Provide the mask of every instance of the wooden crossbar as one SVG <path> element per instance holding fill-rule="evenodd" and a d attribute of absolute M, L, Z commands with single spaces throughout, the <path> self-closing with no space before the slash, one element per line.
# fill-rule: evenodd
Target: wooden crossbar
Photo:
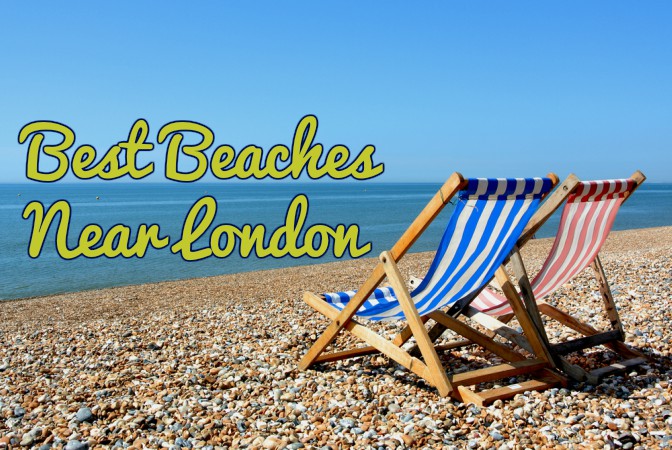
<path fill-rule="evenodd" d="M 341 351 L 329 353 L 323 353 L 316 359 L 316 363 L 329 362 L 352 358 L 360 356 L 363 356 L 381 353 L 378 349 L 372 346 L 363 347 L 357 348 Z"/>
<path fill-rule="evenodd" d="M 592 383 L 595 384 L 599 383 L 603 378 L 609 375 L 625 371 L 629 369 L 646 363 L 647 359 L 644 357 L 637 357 L 635 358 L 629 359 L 614 363 L 607 366 L 592 370 L 588 374 L 587 380 Z"/>
<path fill-rule="evenodd" d="M 479 406 L 483 406 L 491 403 L 497 400 L 511 398 L 517 394 L 535 390 L 540 391 L 555 387 L 563 384 L 563 380 L 556 376 L 546 375 L 523 382 L 479 392 L 475 392 L 464 386 L 459 386 L 455 392 L 454 396 L 461 401 L 473 403 Z"/>
<path fill-rule="evenodd" d="M 621 336 L 620 330 L 612 330 L 606 332 L 574 339 L 570 341 L 550 345 L 553 352 L 560 355 L 564 355 L 581 350 L 597 346 L 618 340 Z"/>
<path fill-rule="evenodd" d="M 480 383 L 487 382 L 529 373 L 548 367 L 548 362 L 540 359 L 531 359 L 501 364 L 480 369 L 473 370 L 465 373 L 454 374 L 449 377 L 450 381 L 453 386 L 462 385 L 474 385 Z"/>
<path fill-rule="evenodd" d="M 475 343 L 467 339 L 460 339 L 462 340 L 454 341 L 449 343 L 437 345 L 436 344 L 435 348 L 437 352 L 457 349 L 472 345 Z"/>

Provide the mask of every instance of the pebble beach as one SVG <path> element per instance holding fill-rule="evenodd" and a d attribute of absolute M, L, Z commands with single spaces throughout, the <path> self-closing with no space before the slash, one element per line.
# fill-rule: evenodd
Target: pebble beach
<path fill-rule="evenodd" d="M 672 227 L 612 232 L 601 256 L 627 334 L 627 344 L 648 356 L 648 363 L 625 373 L 612 376 L 596 386 L 578 383 L 541 392 L 528 392 L 483 408 L 440 397 L 432 387 L 386 357 L 373 355 L 319 366 L 302 372 L 296 364 L 329 322 L 301 301 L 303 291 L 319 292 L 353 289 L 363 282 L 378 260 L 369 258 L 318 265 L 122 287 L 0 302 L 0 448 L 80 449 L 87 448 L 200 448 L 204 449 L 401 448 L 664 448 L 672 445 L 672 304 Z M 588 270 L 547 299 L 553 304 L 599 328 L 607 328 L 596 281 Z M 501 362 L 481 348 L 471 346 L 441 354 L 444 366 L 455 372 Z M 551 239 L 538 239 L 527 244 L 522 253 L 529 272 L 534 275 L 551 247 Z M 570 355 L 571 361 L 591 369 L 616 361 L 603 347 Z M 431 262 L 431 252 L 405 255 L 399 268 L 405 277 L 422 276 Z M 553 322 L 547 322 L 548 335 L 553 342 L 577 335 Z M 382 335 L 393 336 L 401 324 L 372 324 Z M 335 345 L 342 349 L 358 343 L 353 337 L 340 336 Z M 448 332 L 441 338 L 448 342 L 457 338 Z"/>

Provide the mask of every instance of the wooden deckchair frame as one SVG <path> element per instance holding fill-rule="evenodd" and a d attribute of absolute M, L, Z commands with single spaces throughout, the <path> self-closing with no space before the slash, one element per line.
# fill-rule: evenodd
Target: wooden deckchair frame
<path fill-rule="evenodd" d="M 598 283 L 606 314 L 612 326 L 612 330 L 600 331 L 545 301 L 536 301 L 528 275 L 517 247 L 510 260 L 528 313 L 539 333 L 539 337 L 544 341 L 558 367 L 576 381 L 586 381 L 592 384 L 597 384 L 606 376 L 647 362 L 645 355 L 630 348 L 624 344 L 625 336 L 622 325 L 608 281 L 598 254 L 591 265 Z M 522 334 L 505 325 L 514 317 L 511 313 L 495 318 L 470 307 L 464 313 L 491 331 L 492 335 L 496 334 L 529 351 L 533 350 Z M 577 365 L 572 364 L 565 358 L 566 354 L 603 345 L 624 359 L 604 367 L 588 371 Z M 550 343 L 540 313 L 582 334 L 583 337 L 557 343 Z M 529 223 L 535 222 L 542 225 L 565 200 L 558 197 L 549 196 Z M 623 197 L 625 202 L 646 178 L 641 171 L 637 171 L 630 178 L 634 183 L 634 187 Z M 536 230 L 524 232 L 516 247 L 524 245 Z M 567 185 L 569 195 L 578 185 L 578 179 Z M 437 339 L 444 330 L 438 329 L 429 334 Z M 470 341 L 460 341 L 461 345 L 470 345 Z"/>
<path fill-rule="evenodd" d="M 339 360 L 378 353 L 384 354 L 417 375 L 436 388 L 441 396 L 451 395 L 460 400 L 483 404 L 502 398 L 507 398 L 528 390 L 539 390 L 565 383 L 565 379 L 552 370 L 554 364 L 546 343 L 541 339 L 506 271 L 500 266 L 495 275 L 513 308 L 536 358 L 529 359 L 505 345 L 494 341 L 491 337 L 441 311 L 435 311 L 423 317 L 419 315 L 397 266 L 398 262 L 454 196 L 467 186 L 467 181 L 457 172 L 452 174 L 390 250 L 382 253 L 372 273 L 341 312 L 328 305 L 323 298 L 310 292 L 304 293 L 304 301 L 332 321 L 298 364 L 302 371 L 317 363 Z M 507 363 L 459 374 L 446 374 L 433 343 L 424 324 L 431 318 L 439 325 L 453 330 L 504 359 Z M 407 321 L 406 326 L 391 342 L 352 318 L 386 276 L 391 284 Z M 538 378 L 515 385 L 477 393 L 465 387 L 521 374 L 537 374 Z M 324 354 L 327 348 L 344 328 L 369 346 Z M 400 347 L 411 338 L 415 338 L 422 360 Z M 553 185 L 557 184 L 557 176 L 550 174 Z"/>

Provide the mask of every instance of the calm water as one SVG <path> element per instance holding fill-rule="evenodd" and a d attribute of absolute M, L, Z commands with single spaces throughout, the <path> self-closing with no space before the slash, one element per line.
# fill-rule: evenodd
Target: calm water
<path fill-rule="evenodd" d="M 106 229 L 119 222 L 136 229 L 140 223 L 158 223 L 163 235 L 171 235 L 171 243 L 178 239 L 184 218 L 193 203 L 207 193 L 218 200 L 218 212 L 214 224 L 227 223 L 236 225 L 264 223 L 269 231 L 283 223 L 286 210 L 292 198 L 299 193 L 306 193 L 310 202 L 307 227 L 313 223 L 324 223 L 333 227 L 339 223 L 360 225 L 360 243 L 372 241 L 373 249 L 367 256 L 372 257 L 390 248 L 438 188 L 438 184 L 322 183 L 222 183 L 188 185 L 180 184 L 0 184 L 0 300 L 98 288 L 310 264 L 335 260 L 329 253 L 319 260 L 308 258 L 243 258 L 233 255 L 223 259 L 211 258 L 194 262 L 186 262 L 167 248 L 159 250 L 150 249 L 144 258 L 87 259 L 83 258 L 67 261 L 60 258 L 55 249 L 55 225 L 50 230 L 40 257 L 32 260 L 27 253 L 32 220 L 21 219 L 23 209 L 29 201 L 39 200 L 47 207 L 59 199 L 67 199 L 71 205 L 70 245 L 74 246 L 84 225 L 94 222 Z M 614 229 L 625 229 L 672 225 L 672 184 L 647 183 L 643 185 L 619 212 Z M 451 208 L 450 204 L 411 250 L 417 252 L 435 249 Z M 558 218 L 557 214 L 538 233 L 539 237 L 552 236 L 557 228 Z M 202 245 L 207 247 L 207 240 L 202 239 Z"/>

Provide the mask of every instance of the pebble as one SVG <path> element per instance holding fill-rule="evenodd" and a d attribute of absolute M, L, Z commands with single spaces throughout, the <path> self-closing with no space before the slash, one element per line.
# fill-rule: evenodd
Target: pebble
<path fill-rule="evenodd" d="M 262 447 L 266 449 L 275 449 L 280 448 L 284 446 L 284 442 L 276 436 L 269 436 L 262 442 Z"/>
<path fill-rule="evenodd" d="M 32 445 L 35 439 L 31 434 L 27 433 L 25 434 L 24 434 L 20 443 L 21 446 L 28 446 Z"/>
<path fill-rule="evenodd" d="M 69 440 L 65 446 L 65 450 L 84 450 L 89 448 L 89 444 L 85 442 L 81 442 L 77 440 Z"/>
<path fill-rule="evenodd" d="M 400 411 L 401 407 L 397 404 L 396 403 L 392 403 L 388 405 L 388 411 L 392 413 L 396 413 Z"/>
<path fill-rule="evenodd" d="M 91 409 L 87 407 L 81 407 L 77 412 L 75 418 L 78 422 L 90 422 L 94 420 L 94 415 Z"/>
<path fill-rule="evenodd" d="M 355 422 L 354 420 L 350 418 L 348 418 L 340 420 L 340 425 L 345 428 L 350 428 L 354 427 L 356 423 Z"/>
<path fill-rule="evenodd" d="M 236 426 L 238 430 L 240 433 L 244 433 L 246 430 L 245 422 L 243 420 L 239 420 L 238 422 L 237 420 Z"/>

